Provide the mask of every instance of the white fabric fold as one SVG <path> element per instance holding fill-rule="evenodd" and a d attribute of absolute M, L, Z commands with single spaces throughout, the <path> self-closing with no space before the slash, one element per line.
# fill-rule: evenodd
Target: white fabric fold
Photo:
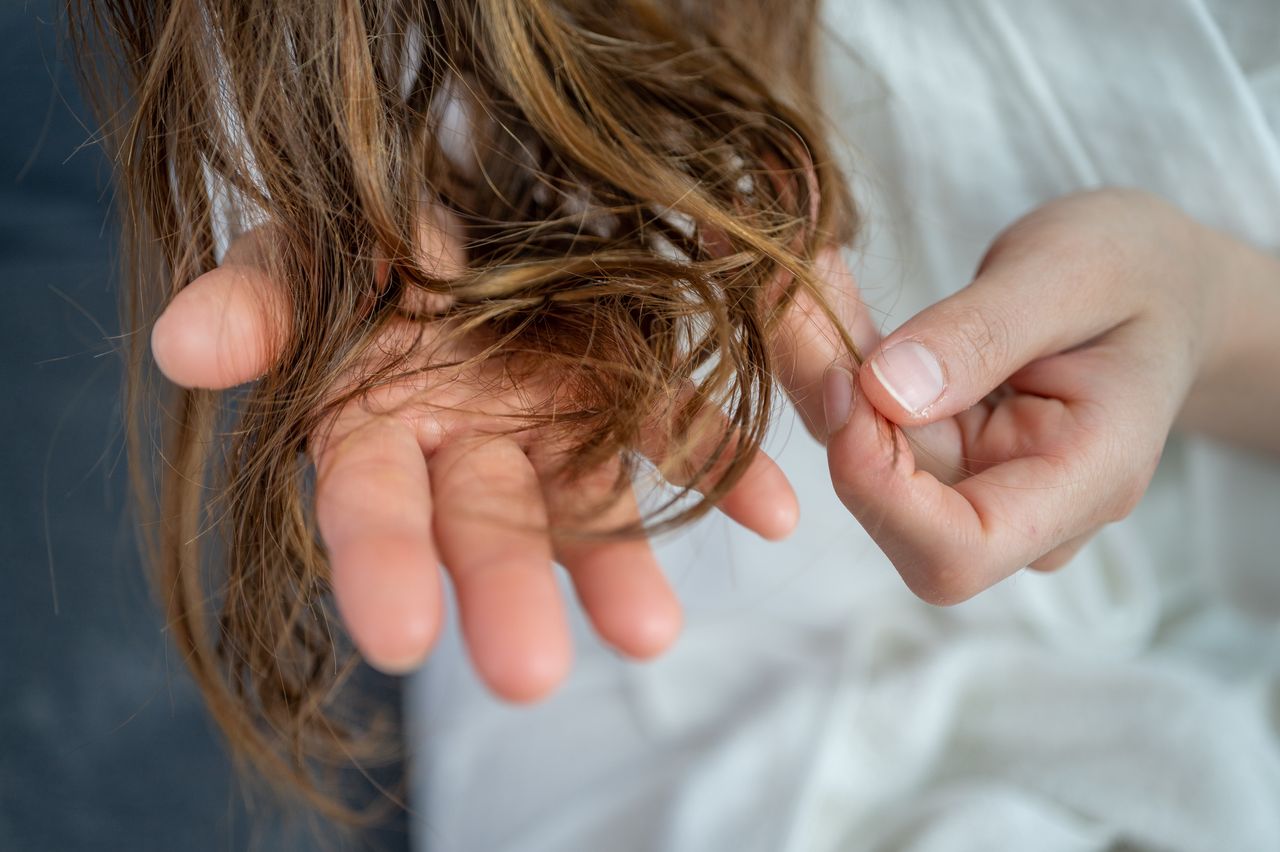
<path fill-rule="evenodd" d="M 600 646 L 575 615 L 578 661 L 568 685 L 535 709 L 502 707 L 476 684 L 452 626 L 443 648 L 411 683 L 406 706 L 414 751 L 415 844 L 421 850 L 663 850 L 705 852 L 860 850 L 1271 850 L 1280 841 L 1280 463 L 1190 439 L 1173 439 L 1151 489 L 1133 516 L 1106 529 L 1060 574 L 1022 573 L 960 608 L 934 610 L 913 598 L 879 551 L 831 494 L 824 454 L 789 420 L 779 425 L 772 444 L 802 498 L 802 525 L 790 542 L 772 546 L 715 519 L 662 543 L 660 554 L 688 609 L 687 630 L 674 652 L 645 667 L 625 663 Z M 1251 37 L 1280 27 L 1280 6 L 1271 0 L 830 0 L 825 11 L 824 74 L 856 193 L 864 208 L 864 237 L 849 259 L 879 322 L 887 329 L 967 282 L 990 239 L 1019 215 L 1065 192 L 1105 184 L 1133 185 L 1161 193 L 1200 219 L 1273 251 L 1280 251 L 1280 40 Z"/>

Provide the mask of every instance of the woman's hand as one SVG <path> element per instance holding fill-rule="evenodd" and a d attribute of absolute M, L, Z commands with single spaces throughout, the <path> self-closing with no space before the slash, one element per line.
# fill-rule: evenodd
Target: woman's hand
<path fill-rule="evenodd" d="M 564 565 L 589 618 L 604 641 L 631 657 L 648 658 L 664 650 L 680 632 L 681 612 L 646 540 L 551 541 L 546 525 L 581 526 L 582 514 L 603 504 L 616 480 L 617 466 L 609 466 L 568 487 L 554 476 L 562 450 L 551 432 L 532 424 L 512 434 L 513 421 L 531 400 L 550 399 L 556 392 L 556 376 L 540 376 L 515 386 L 498 366 L 418 373 L 347 404 L 322 434 L 313 435 L 309 444 L 317 472 L 315 491 L 317 524 L 329 552 L 335 600 L 356 646 L 370 663 L 388 672 L 405 672 L 423 662 L 442 624 L 442 590 L 437 566 L 444 564 L 456 590 L 463 633 L 477 672 L 496 693 L 511 700 L 534 700 L 546 694 L 566 675 L 571 659 L 570 639 L 551 561 Z M 287 341 L 289 312 L 282 289 L 254 264 L 251 241 L 235 245 L 222 266 L 191 283 L 175 297 L 155 326 L 151 342 L 158 365 L 170 379 L 183 386 L 222 389 L 248 381 L 267 370 Z M 719 506 L 726 515 L 767 538 L 782 538 L 793 529 L 798 511 L 793 490 L 773 461 L 761 454 Z M 443 276 L 463 262 L 460 243 L 443 227 L 423 230 L 423 260 Z M 621 527 L 639 518 L 631 493 L 594 516 L 591 525 L 603 530 Z M 386 327 L 379 348 L 413 352 L 419 328 L 406 323 Z M 645 447 L 646 454 L 660 463 L 663 447 Z M 714 448 L 717 429 L 706 429 L 708 453 Z M 689 469 L 702 465 L 694 453 Z"/>
<path fill-rule="evenodd" d="M 838 495 L 885 551 L 915 594 L 944 605 L 962 601 L 1026 566 L 1048 570 L 1063 565 L 1100 527 L 1129 514 L 1149 484 L 1171 428 L 1199 377 L 1231 373 L 1248 325 L 1255 343 L 1264 325 L 1241 314 L 1239 286 L 1257 286 L 1267 267 L 1255 252 L 1194 222 L 1162 201 L 1140 192 L 1108 190 L 1067 197 L 1038 209 L 1007 230 L 993 245 L 971 285 L 920 313 L 879 343 L 856 374 L 840 361 L 825 373 L 830 469 Z M 1280 350 L 1244 345 L 1251 357 L 1270 357 L 1270 371 L 1255 362 L 1254 399 L 1270 399 L 1267 405 L 1216 411 L 1219 419 L 1246 419 L 1280 408 L 1280 387 L 1260 377 L 1280 373 Z M 1251 299 L 1276 327 L 1280 274 Z M 1243 264 L 1244 252 L 1257 266 L 1252 283 L 1224 279 L 1223 272 Z M 1262 431 L 1247 423 L 1236 432 L 1244 438 Z"/>

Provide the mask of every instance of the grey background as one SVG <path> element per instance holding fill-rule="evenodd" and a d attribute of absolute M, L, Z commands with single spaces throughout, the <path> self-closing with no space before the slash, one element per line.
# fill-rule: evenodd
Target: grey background
<path fill-rule="evenodd" d="M 115 236 L 108 211 L 108 175 L 100 151 L 87 143 L 89 118 L 76 93 L 74 77 L 58 55 L 66 49 L 58 0 L 7 0 L 0 9 L 0 395 L 0 574 L 0 833 L 2 852 L 78 850 L 278 850 L 318 848 L 315 836 L 267 811 L 251 819 L 217 733 L 166 638 L 145 584 L 126 512 L 127 465 L 123 457 L 119 398 L 121 362 L 106 337 L 116 332 Z M 350 843 L 330 844 L 327 848 L 408 848 L 404 820 Z M 398 700 L 393 682 L 368 679 L 391 706 Z"/>

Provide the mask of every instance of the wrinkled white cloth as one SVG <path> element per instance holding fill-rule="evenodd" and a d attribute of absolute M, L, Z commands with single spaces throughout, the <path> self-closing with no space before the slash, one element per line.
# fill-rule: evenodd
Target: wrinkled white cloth
<path fill-rule="evenodd" d="M 789 542 L 771 545 L 716 519 L 661 543 L 660 554 L 687 609 L 687 629 L 674 651 L 651 665 L 628 664 L 601 647 L 575 613 L 578 658 L 570 682 L 546 703 L 529 709 L 504 706 L 486 694 L 469 669 L 454 626 L 407 693 L 415 848 L 429 852 L 611 850 L 716 852 L 858 850 L 1280 850 L 1280 463 L 1193 439 L 1173 438 L 1150 491 L 1133 516 L 1106 529 L 1064 570 L 1048 577 L 1025 571 L 963 606 L 941 611 L 918 602 L 831 491 L 824 454 L 787 415 L 771 444 L 801 496 L 803 520 Z M 1203 221 L 1280 252 L 1280 3 L 1273 0 L 830 0 L 825 11 L 824 74 L 865 221 L 864 238 L 849 259 L 885 330 L 966 283 L 989 241 L 1006 225 L 1039 204 L 1076 189 L 1107 184 L 1138 185 L 1165 195 Z"/>

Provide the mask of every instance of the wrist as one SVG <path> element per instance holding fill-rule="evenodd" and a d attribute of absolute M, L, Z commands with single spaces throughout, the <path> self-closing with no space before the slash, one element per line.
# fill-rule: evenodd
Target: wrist
<path fill-rule="evenodd" d="M 1202 281 L 1204 345 L 1200 365 L 1179 419 L 1180 427 L 1255 448 L 1280 453 L 1280 316 L 1280 260 L 1218 231 L 1200 225 L 1203 261 L 1195 267 Z"/>

